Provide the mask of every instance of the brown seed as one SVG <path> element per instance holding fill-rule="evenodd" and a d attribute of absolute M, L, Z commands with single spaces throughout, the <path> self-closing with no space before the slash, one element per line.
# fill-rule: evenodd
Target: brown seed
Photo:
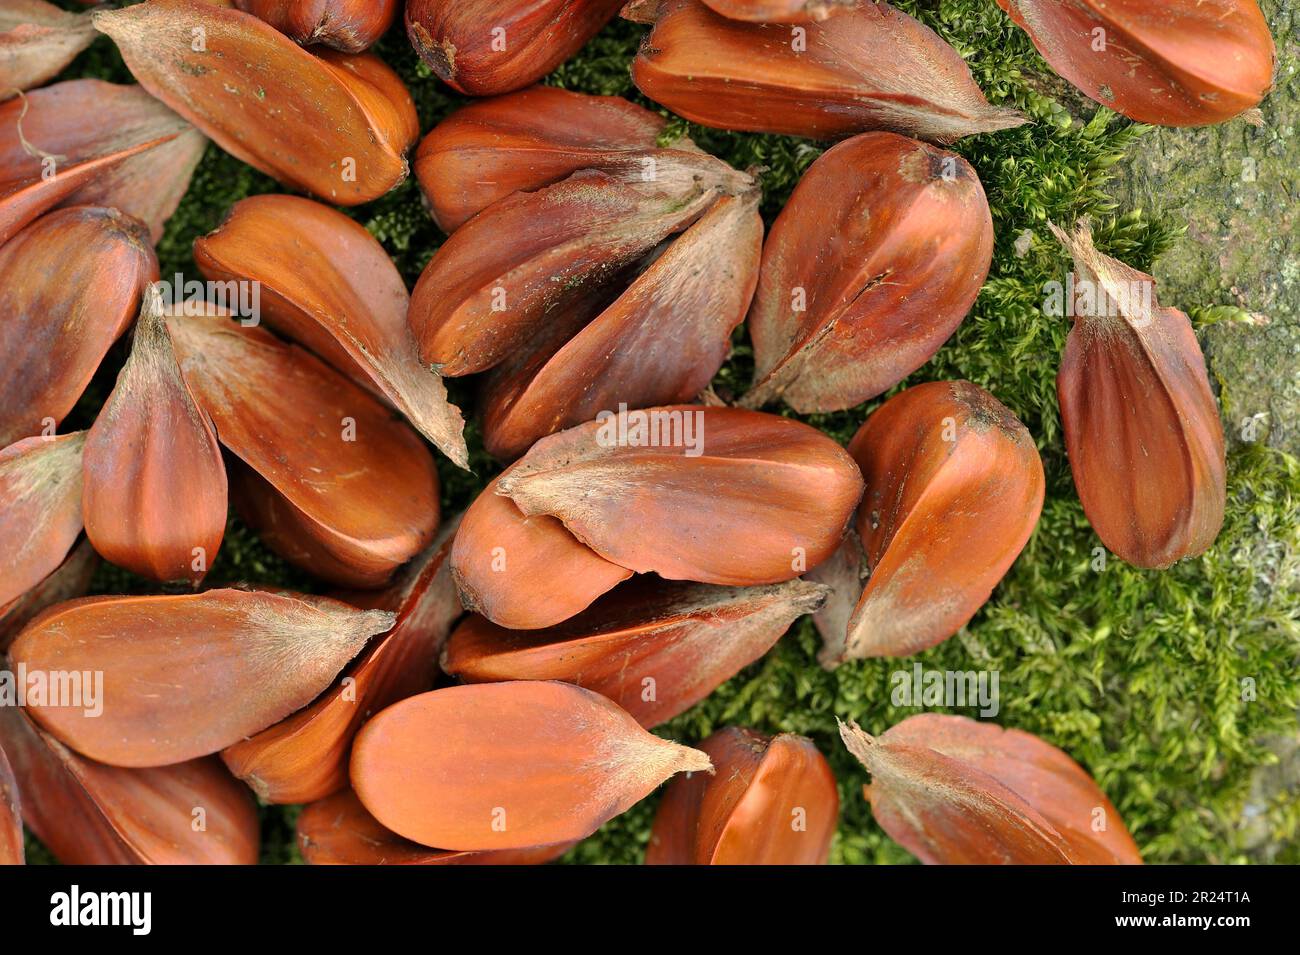
<path fill-rule="evenodd" d="M 5 100 L 24 90 L 41 85 L 53 78 L 96 38 L 89 14 L 68 12 L 42 0 L 7 0 L 0 10 L 0 100 Z"/>
<path fill-rule="evenodd" d="M 194 0 L 152 0 L 147 4 L 93 13 L 95 27 L 113 38 L 134 76 L 149 91 L 201 129 L 230 154 L 282 182 L 338 204 L 353 205 L 376 199 L 402 182 L 408 172 L 404 154 L 419 133 L 413 104 L 403 84 L 387 66 L 368 54 L 308 53 L 256 16 Z M 203 30 L 203 49 L 195 50 L 195 30 Z"/>
<path fill-rule="evenodd" d="M 806 579 L 829 587 L 830 593 L 822 606 L 814 615 L 814 624 L 823 642 L 817 659 L 826 669 L 832 669 L 844 660 L 850 624 L 864 588 L 864 581 L 868 574 L 862 542 L 855 529 L 850 528 L 834 555 L 808 572 Z"/>
<path fill-rule="evenodd" d="M 201 759 L 159 768 L 123 769 L 100 764 L 81 757 L 38 728 L 18 707 L 0 707 L 0 745 L 9 753 L 23 799 L 24 822 L 64 865 L 213 864 L 254 865 L 258 858 L 260 835 L 256 810 L 247 790 L 231 777 L 216 759 Z"/>
<path fill-rule="evenodd" d="M 507 95 L 469 104 L 438 124 L 420 143 L 412 165 L 436 223 L 449 233 L 495 202 L 517 191 L 534 191 L 584 169 L 595 169 L 652 194 L 678 192 L 693 180 L 739 194 L 753 187 L 752 179 L 700 150 L 685 136 L 662 148 L 658 145 L 667 120 L 619 97 L 589 95 L 547 86 L 536 86 Z"/>
<path fill-rule="evenodd" d="M 571 338 L 550 347 L 535 345 L 497 368 L 486 384 L 482 424 L 485 448 L 498 459 L 513 460 L 546 435 L 593 419 L 603 410 L 621 406 L 639 408 L 693 401 L 708 385 L 729 353 L 732 330 L 743 320 L 758 281 L 763 222 L 758 213 L 759 193 L 755 190 L 745 197 L 721 196 L 705 214 L 670 245 L 617 300 Z"/>
<path fill-rule="evenodd" d="M 350 777 L 359 799 L 382 825 L 422 845 L 458 850 L 517 849 L 581 839 L 637 802 L 675 773 L 708 771 L 712 767 L 706 754 L 650 735 L 625 712 L 602 696 L 568 684 L 547 682 L 511 682 L 446 688 L 411 698 L 386 709 L 363 728 L 354 745 Z"/>
<path fill-rule="evenodd" d="M 856 7 L 861 0 L 704 0 L 707 6 L 717 13 L 732 19 L 763 23 L 803 23 L 823 20 L 830 16 Z"/>
<path fill-rule="evenodd" d="M 501 476 L 498 487 L 526 515 L 546 514 L 560 519 L 570 533 L 605 559 L 639 573 L 657 573 L 666 578 L 736 586 L 775 583 L 792 579 L 834 554 L 863 490 L 860 473 L 844 450 L 814 428 L 790 419 L 727 407 L 675 406 L 606 417 L 543 439 L 513 468 Z"/>
<path fill-rule="evenodd" d="M 397 0 L 235 0 L 235 6 L 264 20 L 298 43 L 303 45 L 320 44 L 345 52 L 360 52 L 370 47 L 385 33 L 396 17 L 398 5 Z"/>
<path fill-rule="evenodd" d="M 989 105 L 960 55 L 929 28 L 884 3 L 865 3 L 818 23 L 807 24 L 804 37 L 795 36 L 788 25 L 748 23 L 718 15 L 698 0 L 634 0 L 622 11 L 625 18 L 654 25 L 632 66 L 633 80 L 645 95 L 691 121 L 718 128 L 835 139 L 879 128 L 938 142 L 950 142 L 968 135 L 1019 126 L 1026 121 L 1021 114 Z"/>
<path fill-rule="evenodd" d="M 219 445 L 210 420 L 198 407 L 183 380 L 163 317 L 163 305 L 158 284 L 147 287 L 129 358 L 119 374 L 117 383 L 86 437 L 82 502 L 87 535 L 98 552 L 109 560 L 140 575 L 163 581 L 187 578 L 197 583 L 203 579 L 222 542 L 227 516 L 227 481 Z"/>
<path fill-rule="evenodd" d="M 0 606 L 0 653 L 4 653 L 12 641 L 31 619 L 50 606 L 84 595 L 89 588 L 93 576 L 100 563 L 99 557 L 88 540 L 83 538 L 57 568 L 32 588 L 8 603 Z"/>
<path fill-rule="evenodd" d="M 370 116 L 373 127 L 383 131 L 390 145 L 403 157 L 419 137 L 420 123 L 409 91 L 400 77 L 383 59 L 371 54 L 350 54 L 317 46 L 312 52 L 324 64 L 351 90 Z M 403 170 L 409 170 L 403 158 Z"/>
<path fill-rule="evenodd" d="M 768 737 L 751 730 L 729 727 L 716 732 L 699 746 L 713 761 L 716 773 L 679 776 L 669 784 L 655 818 L 645 861 L 651 865 L 819 865 L 827 862 L 838 818 L 839 796 L 832 769 L 810 739 L 788 734 Z"/>
<path fill-rule="evenodd" d="M 448 400 L 442 379 L 422 366 L 407 321 L 409 298 L 403 279 L 384 248 L 355 220 L 312 200 L 282 195 L 260 195 L 238 201 L 217 230 L 194 242 L 194 259 L 203 275 L 211 281 L 257 283 L 260 289 L 260 315 L 276 330 L 305 345 L 355 381 L 384 395 L 420 432 L 463 468 L 469 467 L 461 414 Z"/>
<path fill-rule="evenodd" d="M 1140 854 L 1117 811 L 1086 772 L 1063 752 L 1032 735 L 957 716 L 922 714 L 903 721 L 875 739 L 852 723 L 839 725 L 846 746 L 870 772 L 873 780 L 865 789 L 877 821 L 894 840 L 927 864 L 1141 864 Z"/>
<path fill-rule="evenodd" d="M 0 450 L 0 607 L 5 607 L 45 580 L 60 567 L 82 530 L 82 456 L 86 432 L 77 432 L 60 436 L 26 438 Z"/>
<path fill-rule="evenodd" d="M 40 705 L 28 698 L 28 713 L 46 730 L 87 757 L 116 766 L 140 767 L 168 765 L 216 752 L 275 723 L 314 700 L 373 635 L 391 628 L 392 613 L 360 610 L 327 598 L 280 593 L 221 589 L 193 595 L 83 598 L 54 607 L 35 619 L 11 646 L 11 661 L 32 671 L 102 672 L 107 695 L 97 716 L 53 698 Z"/>
<path fill-rule="evenodd" d="M 908 389 L 885 403 L 860 429 L 849 447 L 867 486 L 856 522 L 870 574 L 850 621 L 838 660 L 831 655 L 839 640 L 829 641 L 823 663 L 878 656 L 908 656 L 944 641 L 967 623 L 986 601 L 1033 534 L 1044 500 L 1045 478 L 1036 446 L 1022 423 L 989 393 L 969 382 L 932 382 Z"/>
<path fill-rule="evenodd" d="M 799 580 L 761 587 L 727 588 L 701 584 L 667 582 L 646 576 L 630 582 L 558 627 L 537 631 L 506 630 L 475 614 L 457 626 L 442 653 L 442 670 L 466 682 L 495 682 L 511 680 L 556 680 L 573 683 L 608 697 L 649 729 L 687 710 L 770 649 L 798 617 L 819 607 L 828 589 Z"/>
<path fill-rule="evenodd" d="M 0 448 L 30 435 L 46 434 L 70 412 L 113 342 L 125 331 L 137 314 L 142 288 L 158 278 L 158 264 L 143 225 L 108 208 L 73 207 L 48 213 L 0 248 L 0 351 L 5 357 L 5 373 L 0 380 Z"/>
<path fill-rule="evenodd" d="M 0 740 L 0 865 L 22 865 L 25 861 L 23 826 L 17 783 L 4 750 L 4 743 Z"/>
<path fill-rule="evenodd" d="M 1157 302 L 1154 279 L 1096 251 L 1088 224 L 1084 221 L 1073 236 L 1052 228 L 1075 258 L 1073 321 L 1057 381 L 1062 422 L 1074 480 L 1087 517 L 1107 549 L 1140 568 L 1164 568 L 1181 559 L 1202 554 L 1213 544 L 1223 523 L 1226 500 L 1225 436 L 1200 347 L 1187 315 Z"/>
<path fill-rule="evenodd" d="M 819 158 L 806 173 L 774 225 L 764 251 L 760 283 L 748 320 L 756 358 L 755 386 L 742 402 L 752 408 L 780 398 L 800 413 L 844 410 L 885 392 L 932 358 L 969 312 L 989 271 L 995 237 L 990 210 L 976 172 L 958 155 L 890 133 L 869 133 L 841 143 Z"/>
<path fill-rule="evenodd" d="M 464 607 L 505 628 L 535 630 L 558 624 L 588 607 L 598 597 L 633 575 L 630 570 L 607 561 L 576 540 L 557 519 L 545 515 L 525 516 L 508 497 L 498 494 L 500 477 L 484 488 L 466 512 L 453 544 L 451 570 Z"/>
<path fill-rule="evenodd" d="M 54 84 L 0 105 L 0 245 L 44 212 L 59 205 L 90 205 L 117 209 L 147 224 L 153 241 L 160 240 L 164 224 L 175 211 L 208 141 L 203 135 L 137 85 L 116 85 L 86 78 Z M 97 121 L 89 124 L 84 117 L 95 116 Z"/>
<path fill-rule="evenodd" d="M 432 849 L 409 841 L 384 828 L 369 814 L 351 789 L 347 789 L 305 807 L 299 817 L 297 831 L 299 848 L 306 863 L 314 865 L 542 865 L 561 856 L 576 843 L 571 842 L 534 848 L 473 852 Z"/>
<path fill-rule="evenodd" d="M 533 83 L 567 60 L 613 18 L 625 0 L 543 0 L 522 4 L 507 0 L 408 0 L 405 9 L 406 31 L 415 50 L 439 78 L 461 92 L 475 96 L 489 96 L 513 91 Z"/>
<path fill-rule="evenodd" d="M 286 345 L 261 328 L 245 327 L 224 317 L 171 314 L 169 324 L 185 379 L 202 409 L 212 417 L 220 441 L 244 465 L 231 468 L 231 495 L 239 510 L 273 550 L 307 570 L 340 585 L 366 588 L 384 586 L 397 568 L 429 545 L 439 521 L 438 482 L 432 454 L 416 435 L 369 394 L 297 346 Z"/>
<path fill-rule="evenodd" d="M 347 763 L 352 740 L 364 721 L 389 704 L 432 688 L 439 650 L 461 609 L 447 563 L 451 544 L 439 541 L 405 568 L 400 579 L 386 591 L 339 595 L 354 606 L 394 612 L 397 622 L 387 633 L 375 639 L 328 690 L 311 705 L 250 738 L 227 747 L 221 755 L 228 768 L 251 786 L 263 802 L 286 804 L 314 802 L 347 787 Z M 455 523 L 443 528 L 444 536 L 454 532 Z"/>
<path fill-rule="evenodd" d="M 503 199 L 456 231 L 434 256 L 418 280 L 412 296 L 409 318 L 423 361 L 449 377 L 486 370 L 504 360 L 558 315 L 584 307 L 583 302 L 600 295 L 618 274 L 674 232 L 686 227 L 705 211 L 717 194 L 692 185 L 686 194 L 670 197 L 649 196 L 600 172 L 584 171 L 534 193 L 517 193 Z"/>
<path fill-rule="evenodd" d="M 998 0 L 1019 26 L 1023 27 L 1052 68 L 1097 102 L 1140 122 L 1169 126 L 1200 126 L 1224 122 L 1258 105 L 1274 83 L 1275 44 L 1256 0 L 1133 0 L 1119 5 L 1096 0 L 1074 0 L 1066 5 L 1055 0 Z"/>

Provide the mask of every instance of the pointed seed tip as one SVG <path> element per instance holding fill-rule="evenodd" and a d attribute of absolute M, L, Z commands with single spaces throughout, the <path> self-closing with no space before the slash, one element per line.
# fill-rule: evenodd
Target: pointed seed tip
<path fill-rule="evenodd" d="M 374 610 L 360 611 L 357 620 L 361 629 L 373 635 L 384 632 L 392 628 L 396 621 L 397 615 L 391 611 Z"/>
<path fill-rule="evenodd" d="M 676 772 L 706 772 L 712 775 L 716 773 L 710 757 L 703 751 L 690 747 L 679 745 L 680 762 Z"/>

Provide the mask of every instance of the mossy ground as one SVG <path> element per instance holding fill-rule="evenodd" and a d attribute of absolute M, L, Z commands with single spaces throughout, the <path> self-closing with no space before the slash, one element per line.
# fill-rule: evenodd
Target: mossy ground
<path fill-rule="evenodd" d="M 1136 570 L 1112 558 L 1098 571 L 1093 550 L 1100 546 L 1077 502 L 1064 452 L 1055 393 L 1055 370 L 1068 327 L 1041 312 L 1043 283 L 1063 278 L 1069 262 L 1046 226 L 1094 216 L 1099 248 L 1147 271 L 1175 236 L 1159 209 L 1120 208 L 1110 197 L 1117 163 L 1149 146 L 1149 132 L 1088 103 L 1086 123 L 1075 118 L 1080 107 L 991 0 L 898 3 L 960 49 L 990 100 L 1028 112 L 1034 122 L 1024 128 L 966 140 L 957 147 L 976 167 L 988 193 L 998 235 L 992 274 L 972 314 L 938 356 L 906 383 L 961 377 L 984 385 L 1016 412 L 1037 438 L 1047 473 L 1047 500 L 1037 533 L 991 601 L 960 635 L 917 658 L 926 668 L 999 671 L 1002 724 L 1035 733 L 1065 749 L 1091 771 L 1123 815 L 1149 862 L 1234 862 L 1250 858 L 1241 835 L 1248 800 L 1255 838 L 1271 861 L 1299 862 L 1300 798 L 1283 783 L 1262 805 L 1250 793 L 1256 770 L 1276 759 L 1261 743 L 1271 735 L 1294 737 L 1300 696 L 1300 541 L 1300 464 L 1261 445 L 1235 446 L 1230 457 L 1228 519 L 1212 551 L 1161 574 Z M 912 662 L 855 662 L 828 673 L 816 664 L 816 634 L 805 620 L 770 653 L 661 732 L 690 743 L 729 723 L 809 735 L 829 758 L 840 782 L 843 811 L 832 859 L 850 864 L 912 861 L 877 827 L 860 793 L 866 774 L 837 741 L 835 718 L 852 718 L 875 733 L 916 712 L 890 703 L 890 674 Z M 212 146 L 160 247 L 164 275 L 192 269 L 190 242 L 214 227 L 234 200 L 277 186 Z M 792 138 L 723 133 L 680 124 L 699 144 L 740 167 L 764 166 L 764 212 L 770 221 L 821 147 Z M 383 242 L 412 283 L 443 237 L 426 216 L 413 181 L 354 214 Z M 615 22 L 549 80 L 572 89 L 638 98 L 627 71 L 642 28 Z M 212 578 L 310 586 L 234 519 Z M 638 863 L 656 803 L 654 796 L 604 827 L 567 857 L 583 863 Z M 397 29 L 376 50 L 407 79 L 426 131 L 461 101 L 430 77 Z M 447 512 L 463 508 L 494 470 L 472 424 L 473 476 L 440 461 Z M 296 808 L 264 810 L 267 862 L 298 861 L 291 834 Z M 129 80 L 112 46 L 101 39 L 67 74 Z M 738 332 L 734 354 L 714 384 L 723 396 L 744 390 L 752 366 L 745 338 Z M 850 411 L 806 420 L 846 442 L 878 401 Z M 84 427 L 110 386 L 116 365 L 110 361 L 78 413 Z M 140 590 L 144 584 L 110 568 L 96 581 L 102 591 Z M 1218 301 L 1170 301 L 1193 313 Z M 1027 229 L 1034 239 L 1022 255 L 1014 243 Z M 452 395 L 470 406 L 468 390 L 458 381 Z"/>

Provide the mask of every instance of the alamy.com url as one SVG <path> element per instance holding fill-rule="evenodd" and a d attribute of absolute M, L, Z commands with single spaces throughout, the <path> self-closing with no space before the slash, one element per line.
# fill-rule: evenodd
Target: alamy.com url
<path fill-rule="evenodd" d="M 1208 930 L 1212 927 L 1250 927 L 1250 917 L 1245 915 L 1233 916 L 1217 916 L 1142 915 L 1140 916 L 1115 916 L 1116 927 L 1163 927 L 1196 928 Z"/>

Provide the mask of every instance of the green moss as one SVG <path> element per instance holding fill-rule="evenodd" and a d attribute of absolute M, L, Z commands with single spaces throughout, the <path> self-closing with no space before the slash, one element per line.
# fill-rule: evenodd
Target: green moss
<path fill-rule="evenodd" d="M 1095 539 L 1076 500 L 1062 443 L 1053 378 L 1068 326 L 1042 315 L 1042 286 L 1064 276 L 1069 262 L 1045 226 L 1093 216 L 1100 249 L 1147 270 L 1175 237 L 1169 229 L 1109 199 L 1115 165 L 1142 145 L 1149 132 L 1088 104 L 1088 122 L 1071 119 L 1080 106 L 1044 68 L 1026 37 L 988 0 L 899 3 L 960 49 L 990 100 L 1026 111 L 1034 122 L 1019 129 L 963 141 L 956 147 L 978 170 L 992 205 L 998 243 L 991 276 L 971 316 L 939 355 L 907 383 L 961 376 L 986 386 L 1019 415 L 1037 438 L 1047 472 L 1048 498 L 1037 534 L 993 598 L 960 635 L 917 658 L 928 668 L 999 670 L 1002 702 L 998 722 L 1039 734 L 1069 752 L 1094 774 L 1129 824 L 1150 862 L 1238 861 L 1246 856 L 1237 834 L 1256 768 L 1274 759 L 1259 741 L 1274 733 L 1293 733 L 1300 694 L 1295 676 L 1300 625 L 1296 530 L 1300 523 L 1300 468 L 1294 459 L 1256 445 L 1235 450 L 1230 461 L 1230 497 L 1225 529 L 1211 552 L 1162 574 L 1135 570 L 1114 559 L 1094 571 Z M 860 793 L 866 775 L 837 742 L 835 716 L 856 718 L 868 731 L 880 731 L 914 712 L 890 704 L 890 674 L 907 664 L 877 661 L 848 664 L 831 673 L 817 667 L 814 629 L 805 620 L 768 655 L 662 731 L 689 743 L 728 723 L 810 735 L 830 759 L 840 782 L 843 814 L 833 858 L 850 863 L 911 861 L 874 823 Z M 164 272 L 192 269 L 188 250 L 193 238 L 211 229 L 236 199 L 276 186 L 212 146 L 160 248 Z M 667 136 L 686 134 L 740 168 L 761 167 L 769 222 L 821 147 L 794 138 L 724 133 L 673 120 Z M 411 182 L 353 214 L 383 242 L 412 283 L 441 240 Z M 626 68 L 643 29 L 617 22 L 550 78 L 559 85 L 585 92 L 627 95 L 654 109 L 632 88 Z M 574 849 L 568 861 L 602 863 L 640 861 L 657 797 L 650 798 Z M 305 585 L 234 520 L 212 578 Z M 425 131 L 463 100 L 435 83 L 398 30 L 377 49 L 411 86 Z M 447 510 L 461 509 L 495 470 L 471 424 L 472 476 L 440 461 Z M 1295 839 L 1300 817 L 1295 798 L 1281 795 L 1256 810 L 1267 841 L 1286 844 L 1275 861 L 1300 861 Z M 291 861 L 293 809 L 264 811 L 267 861 Z M 742 333 L 714 386 L 725 397 L 745 390 L 753 364 Z M 71 75 L 124 76 L 111 48 L 103 40 L 80 58 Z M 847 441 L 877 402 L 848 412 L 806 418 L 840 441 Z M 97 581 L 104 591 L 144 586 L 113 570 Z M 1232 318 L 1218 310 L 1193 311 L 1199 325 Z M 462 382 L 453 382 L 453 398 L 471 407 L 471 394 Z M 1016 254 L 1015 241 L 1028 229 L 1033 239 L 1024 255 Z M 1254 680 L 1255 700 L 1243 702 L 1242 680 Z M 87 416 L 106 391 L 87 397 Z"/>

